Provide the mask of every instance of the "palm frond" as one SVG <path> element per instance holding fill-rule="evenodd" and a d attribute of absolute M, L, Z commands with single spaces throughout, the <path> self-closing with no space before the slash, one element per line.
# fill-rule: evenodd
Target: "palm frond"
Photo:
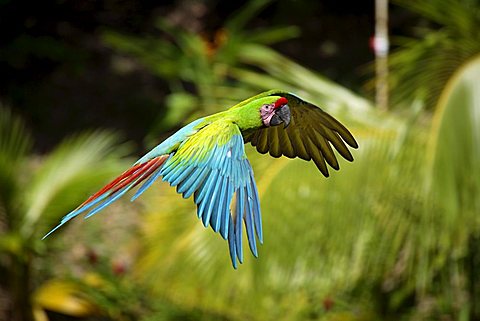
<path fill-rule="evenodd" d="M 45 223 L 51 224 L 72 209 L 73 204 L 78 203 L 92 192 L 92 186 L 98 186 L 113 175 L 121 170 L 122 166 L 118 159 L 125 155 L 126 149 L 118 146 L 118 135 L 104 131 L 95 131 L 68 138 L 51 153 L 44 158 L 39 166 L 34 172 L 29 183 L 22 192 L 22 197 L 24 204 L 24 213 L 21 231 L 23 235 L 30 235 L 41 226 L 45 227 Z"/>
<path fill-rule="evenodd" d="M 461 65 L 480 52 L 480 37 L 478 31 L 480 24 L 480 7 L 476 1 L 437 0 L 431 1 L 418 1 L 396 0 L 395 3 L 417 13 L 435 23 L 439 27 L 425 28 L 417 31 L 417 37 L 393 39 L 398 48 L 390 55 L 392 99 L 394 104 L 407 103 L 417 98 L 425 99 L 427 108 L 431 108 L 437 103 L 440 93 L 448 80 Z"/>
<path fill-rule="evenodd" d="M 420 318 L 435 317 L 440 306 L 447 315 L 454 316 L 464 312 L 477 316 L 479 311 L 463 312 L 451 297 L 467 296 L 474 300 L 479 299 L 467 282 L 479 283 L 472 278 L 478 266 L 471 266 L 470 255 L 476 256 L 471 241 L 478 239 L 480 228 L 478 193 L 480 189 L 480 163 L 479 88 L 480 60 L 475 60 L 453 77 L 442 96 L 433 124 L 422 114 L 415 114 L 405 121 L 383 113 L 377 116 L 388 123 L 373 129 L 357 128 L 360 148 L 355 154 L 355 163 L 341 165 L 342 170 L 326 180 L 321 177 L 313 165 L 299 160 L 273 159 L 248 151 L 255 171 L 261 197 L 265 236 L 258 260 L 246 257 L 246 261 L 236 272 L 229 266 L 226 242 L 203 227 L 195 218 L 194 205 L 178 197 L 166 184 L 145 196 L 152 200 L 143 227 L 145 246 L 136 270 L 139 277 L 152 286 L 153 291 L 187 307 L 205 309 L 231 319 L 274 320 L 300 319 L 307 313 L 318 312 L 318 301 L 330 297 L 344 301 L 339 313 L 384 317 L 388 315 L 395 318 L 405 312 Z M 437 307 L 427 311 L 417 309 L 427 301 Z"/>
<path fill-rule="evenodd" d="M 21 170 L 25 163 L 28 154 L 32 145 L 32 138 L 22 119 L 12 113 L 10 109 L 0 105 L 0 217 L 6 220 L 6 224 L 10 226 L 15 226 L 18 222 L 18 207 L 13 200 L 13 196 L 20 190 L 20 181 L 24 176 Z"/>

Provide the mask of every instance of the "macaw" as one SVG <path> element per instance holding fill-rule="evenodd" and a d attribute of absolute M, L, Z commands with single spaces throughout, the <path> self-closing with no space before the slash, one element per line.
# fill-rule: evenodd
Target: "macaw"
<path fill-rule="evenodd" d="M 313 160 L 323 176 L 330 176 L 326 164 L 337 170 L 340 166 L 333 151 L 332 146 L 348 161 L 354 160 L 346 144 L 353 148 L 358 148 L 357 142 L 350 132 L 338 121 L 320 108 L 290 93 L 280 90 L 270 90 L 243 101 L 227 110 L 193 121 L 162 142 L 134 163 L 133 166 L 109 183 L 64 217 L 59 224 L 44 236 L 45 238 L 77 215 L 87 212 L 85 218 L 91 217 L 121 197 L 134 187 L 143 182 L 131 199 L 135 200 L 160 177 L 174 187 L 185 198 L 192 196 L 197 208 L 197 215 L 202 221 L 205 227 L 209 226 L 228 241 L 230 256 L 233 267 L 237 269 L 237 261 L 243 263 L 242 230 L 242 220 L 244 223 L 249 246 L 253 255 L 258 258 L 257 241 L 263 243 L 262 224 L 259 197 L 252 169 L 245 152 L 244 143 L 250 143 L 262 154 L 269 152 L 271 156 L 277 158 L 283 155 L 289 158 L 298 157 L 305 160 Z"/>

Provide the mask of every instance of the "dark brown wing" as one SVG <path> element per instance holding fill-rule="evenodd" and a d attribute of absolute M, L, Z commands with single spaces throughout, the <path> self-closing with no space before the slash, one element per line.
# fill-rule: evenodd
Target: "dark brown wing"
<path fill-rule="evenodd" d="M 353 136 L 341 123 L 318 107 L 301 99 L 294 95 L 279 91 L 277 92 L 272 92 L 271 95 L 280 96 L 287 98 L 291 113 L 291 121 L 289 126 L 285 130 L 282 125 L 266 128 L 262 128 L 248 133 L 244 133 L 244 139 L 245 143 L 250 142 L 262 154 L 269 152 L 271 156 L 276 157 L 283 155 L 290 158 L 298 157 L 308 161 L 313 160 L 320 171 L 327 177 L 329 176 L 328 170 L 326 164 L 327 163 L 333 168 L 337 170 L 340 168 L 334 152 L 332 146 L 337 150 L 339 154 L 349 161 L 353 161 L 353 158 L 346 144 L 356 149 L 358 145 Z"/>

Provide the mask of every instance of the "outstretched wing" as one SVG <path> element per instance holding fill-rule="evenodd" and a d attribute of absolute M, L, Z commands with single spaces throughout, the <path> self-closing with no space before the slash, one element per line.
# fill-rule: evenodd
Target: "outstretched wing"
<path fill-rule="evenodd" d="M 273 90 L 255 97 L 264 96 L 281 96 L 287 98 L 291 113 L 291 121 L 289 126 L 285 129 L 281 126 L 276 126 L 258 129 L 251 132 L 244 133 L 244 139 L 245 143 L 249 142 L 256 147 L 257 151 L 263 154 L 269 152 L 271 156 L 276 157 L 283 155 L 290 158 L 298 157 L 308 161 L 312 159 L 322 174 L 328 178 L 329 174 L 326 163 L 338 171 L 339 165 L 333 150 L 332 146 L 338 151 L 341 156 L 350 161 L 353 161 L 353 157 L 346 145 L 356 149 L 358 145 L 353 136 L 345 126 L 320 108 L 293 95 L 279 90 Z"/>
<path fill-rule="evenodd" d="M 45 238 L 73 218 L 85 212 L 87 218 L 97 213 L 124 195 L 130 190 L 143 182 L 132 198 L 132 201 L 138 197 L 160 177 L 177 188 L 177 192 L 182 194 L 185 199 L 194 195 L 198 216 L 206 227 L 210 225 L 215 232 L 219 232 L 224 239 L 228 239 L 230 254 L 233 266 L 237 268 L 237 260 L 243 263 L 242 232 L 242 220 L 245 225 L 250 249 L 254 255 L 258 256 L 256 238 L 262 243 L 262 230 L 259 198 L 251 166 L 245 154 L 243 138 L 237 124 L 219 121 L 208 124 L 201 119 L 184 127 L 139 160 L 129 169 L 108 184 L 63 218 L 59 224 L 43 237 Z M 234 194 L 235 196 L 233 215 L 230 209 Z"/>
<path fill-rule="evenodd" d="M 177 187 L 177 192 L 187 198 L 194 194 L 194 201 L 197 206 L 197 213 L 206 228 L 209 224 L 213 230 L 220 233 L 224 239 L 228 239 L 231 258 L 233 266 L 237 268 L 237 258 L 240 263 L 243 263 L 242 242 L 242 219 L 245 225 L 250 249 L 254 255 L 258 256 L 255 233 L 261 244 L 262 242 L 262 232 L 261 217 L 258 193 L 253 175 L 253 171 L 244 151 L 243 137 L 237 125 L 223 121 L 216 121 L 201 129 L 196 134 L 189 137 L 165 163 L 161 170 L 164 180 Z M 231 206 L 234 195 L 235 199 L 232 213 Z"/>
<path fill-rule="evenodd" d="M 170 155 L 166 155 L 160 155 L 142 163 L 137 163 L 90 197 L 75 209 L 63 217 L 59 224 L 47 233 L 42 239 L 47 237 L 73 218 L 83 213 L 87 213 L 85 218 L 89 218 L 120 198 L 131 189 L 144 181 L 144 183 L 134 197 L 135 198 L 142 192 L 152 184 L 159 175 L 160 169 Z"/>
<path fill-rule="evenodd" d="M 45 235 L 43 240 L 70 220 L 79 215 L 85 213 L 87 218 L 97 213 L 124 195 L 130 190 L 144 181 L 143 185 L 139 189 L 132 199 L 133 200 L 146 190 L 161 174 L 160 170 L 165 162 L 178 147 L 188 137 L 196 133 L 205 123 L 202 118 L 185 126 L 153 149 L 143 157 L 137 161 L 134 165 L 90 197 L 75 209 L 63 217 L 60 223 Z"/>

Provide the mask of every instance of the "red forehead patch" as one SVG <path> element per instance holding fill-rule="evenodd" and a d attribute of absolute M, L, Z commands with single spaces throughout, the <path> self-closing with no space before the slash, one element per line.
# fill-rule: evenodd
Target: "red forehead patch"
<path fill-rule="evenodd" d="M 284 97 L 282 97 L 278 99 L 275 103 L 274 107 L 275 109 L 280 107 L 288 103 L 288 100 Z"/>

